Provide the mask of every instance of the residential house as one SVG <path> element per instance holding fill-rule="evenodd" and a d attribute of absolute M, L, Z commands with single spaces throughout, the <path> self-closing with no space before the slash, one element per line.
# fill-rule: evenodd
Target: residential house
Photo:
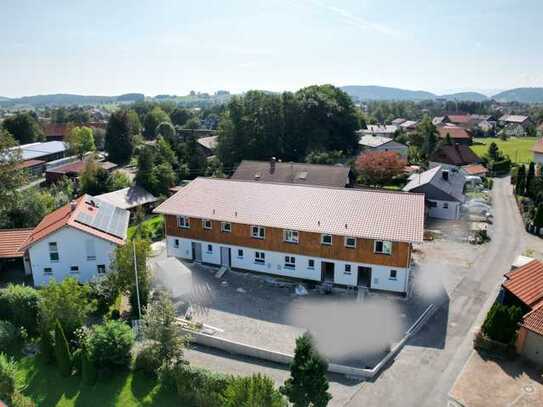
<path fill-rule="evenodd" d="M 150 212 L 158 200 L 159 199 L 139 185 L 129 187 L 95 196 L 97 199 L 119 208 L 127 210 L 133 215 L 137 208 L 141 208 L 145 212 Z"/>
<path fill-rule="evenodd" d="M 432 124 L 437 127 L 443 126 L 450 122 L 450 121 L 447 115 L 443 115 L 445 116 L 438 116 L 433 118 L 432 120 Z"/>
<path fill-rule="evenodd" d="M 453 124 L 456 126 L 461 127 L 466 129 L 470 129 L 475 126 L 476 122 L 472 117 L 471 115 L 467 114 L 450 114 L 452 115 L 447 115 L 448 121 L 448 123 Z"/>
<path fill-rule="evenodd" d="M 204 137 L 197 139 L 197 142 L 200 148 L 206 157 L 209 157 L 214 155 L 215 154 L 218 142 L 218 136 L 207 136 L 209 137 Z"/>
<path fill-rule="evenodd" d="M 481 164 L 469 164 L 461 167 L 461 170 L 463 174 L 467 177 L 472 177 L 477 176 L 482 178 L 486 177 L 488 173 L 488 169 Z"/>
<path fill-rule="evenodd" d="M 470 147 L 462 144 L 453 144 L 450 145 L 442 143 L 430 157 L 430 166 L 432 167 L 440 165 L 444 168 L 451 169 L 459 169 L 460 167 L 472 164 L 479 164 L 482 160 L 473 151 Z"/>
<path fill-rule="evenodd" d="M 415 131 L 418 123 L 417 121 L 407 120 L 400 125 L 400 128 L 404 131 L 409 133 L 410 132 Z"/>
<path fill-rule="evenodd" d="M 524 115 L 503 114 L 498 120 L 498 122 L 501 126 L 514 125 L 519 125 L 523 127 L 525 129 L 529 127 L 531 125 L 533 125 L 533 123 L 529 117 Z"/>
<path fill-rule="evenodd" d="M 501 301 L 507 305 L 516 305 L 520 307 L 524 314 L 519 325 L 516 341 L 516 349 L 518 353 L 536 363 L 542 366 L 543 362 L 543 261 L 532 259 L 533 260 L 505 274 L 505 280 L 502 286 Z"/>
<path fill-rule="evenodd" d="M 413 174 L 409 177 L 409 181 L 402 191 L 424 193 L 427 207 L 428 215 L 434 218 L 454 220 L 459 218 L 461 214 L 461 208 L 466 200 L 464 193 L 464 187 L 466 180 L 464 175 L 459 170 L 451 170 L 438 166 L 419 174 Z"/>
<path fill-rule="evenodd" d="M 42 124 L 43 132 L 47 141 L 63 141 L 68 133 L 69 127 L 67 123 L 58 123 L 48 122 Z"/>
<path fill-rule="evenodd" d="M 362 286 L 373 289 L 404 293 L 408 290 L 412 243 L 422 242 L 424 226 L 424 195 L 389 191 L 319 187 L 287 184 L 265 183 L 209 178 L 197 178 L 156 208 L 155 212 L 165 214 L 167 255 L 198 262 L 280 276 L 351 287 Z"/>
<path fill-rule="evenodd" d="M 504 135 L 508 137 L 525 137 L 527 134 L 526 128 L 523 125 L 515 123 L 509 123 L 504 126 L 499 133 Z"/>
<path fill-rule="evenodd" d="M 230 178 L 234 180 L 240 180 L 260 182 L 264 183 L 268 182 L 335 187 L 348 187 L 352 185 L 354 181 L 354 175 L 349 166 L 337 165 L 327 165 L 287 162 L 280 162 L 273 157 L 269 162 L 263 161 L 253 161 L 245 160 L 241 162 L 234 173 Z"/>
<path fill-rule="evenodd" d="M 391 138 L 382 136 L 372 135 L 365 135 L 360 138 L 359 143 L 362 153 L 380 151 L 390 151 L 398 153 L 402 158 L 407 158 L 408 154 L 408 147 L 405 145 L 395 141 Z"/>
<path fill-rule="evenodd" d="M 64 177 L 68 178 L 74 181 L 77 181 L 81 173 L 84 171 L 87 161 L 76 158 L 70 162 L 64 161 L 58 164 L 48 165 L 45 174 L 46 182 L 49 184 L 54 183 Z M 114 170 L 118 165 L 114 163 L 106 161 L 96 161 L 97 166 L 102 168 L 110 172 Z"/>
<path fill-rule="evenodd" d="M 68 277 L 73 277 L 82 282 L 86 282 L 97 276 L 105 274 L 108 270 L 115 248 L 125 243 L 129 218 L 129 212 L 87 195 L 81 197 L 45 216 L 28 237 L 20 249 L 28 260 L 35 286 L 42 286 L 47 284 L 51 281 L 61 281 Z"/>
<path fill-rule="evenodd" d="M 392 138 L 394 136 L 395 132 L 399 130 L 399 127 L 395 125 L 367 125 L 367 128 L 356 131 L 361 137 L 369 135 L 377 136 L 386 137 Z"/>
<path fill-rule="evenodd" d="M 391 121 L 391 125 L 395 126 L 399 126 L 408 120 L 405 119 L 403 118 L 397 118 Z"/>
<path fill-rule="evenodd" d="M 543 165 L 543 138 L 541 138 L 533 145 L 532 149 L 534 160 L 535 163 L 538 164 Z"/>
<path fill-rule="evenodd" d="M 454 143 L 466 145 L 472 145 L 472 134 L 470 130 L 454 125 L 447 124 L 447 125 L 437 128 L 438 134 L 441 139 L 446 139 L 448 134 Z"/>

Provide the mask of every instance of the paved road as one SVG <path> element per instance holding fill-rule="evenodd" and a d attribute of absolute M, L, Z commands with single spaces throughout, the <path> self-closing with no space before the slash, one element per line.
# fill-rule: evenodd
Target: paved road
<path fill-rule="evenodd" d="M 434 407 L 447 405 L 447 395 L 472 350 L 472 333 L 479 325 L 495 298 L 502 280 L 503 274 L 508 271 L 513 259 L 522 252 L 527 245 L 542 244 L 525 233 L 512 193 L 509 178 L 495 179 L 493 194 L 495 228 L 492 234 L 493 239 L 485 251 L 473 264 L 470 272 L 460 283 L 451 295 L 450 301 L 443 303 L 439 310 L 420 333 L 405 347 L 391 366 L 373 383 L 364 383 L 347 406 L 408 406 Z M 445 330 L 445 340 L 442 346 L 433 345 L 442 334 Z"/>
<path fill-rule="evenodd" d="M 473 264 L 470 271 L 450 294 L 444 297 L 439 310 L 426 325 L 407 345 L 398 356 L 374 382 L 343 382 L 338 378 L 331 378 L 331 389 L 334 396 L 331 406 L 356 406 L 427 407 L 446 406 L 448 393 L 472 350 L 472 333 L 480 323 L 497 294 L 503 276 L 516 256 L 528 247 L 543 249 L 542 241 L 525 233 L 512 193 L 509 178 L 495 179 L 493 194 L 493 202 L 495 225 L 492 235 L 492 240 Z M 195 349 L 188 352 L 187 357 L 193 364 L 236 374 L 250 374 L 256 371 L 261 371 L 271 376 L 279 383 L 287 377 L 288 371 L 277 365 L 259 365 L 248 359 L 237 358 L 224 354 Z"/>

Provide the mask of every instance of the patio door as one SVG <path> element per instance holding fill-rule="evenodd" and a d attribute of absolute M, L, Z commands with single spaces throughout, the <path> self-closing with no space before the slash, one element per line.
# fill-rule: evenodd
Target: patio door
<path fill-rule="evenodd" d="M 193 260 L 200 263 L 202 262 L 202 243 L 192 242 L 192 252 Z"/>
<path fill-rule="evenodd" d="M 227 247 L 220 247 L 221 263 L 222 266 L 230 267 L 230 257 L 231 249 Z"/>

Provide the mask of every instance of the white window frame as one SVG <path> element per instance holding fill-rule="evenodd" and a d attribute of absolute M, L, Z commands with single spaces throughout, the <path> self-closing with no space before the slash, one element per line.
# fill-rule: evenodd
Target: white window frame
<path fill-rule="evenodd" d="M 449 207 L 448 202 L 444 202 L 443 205 L 443 209 L 448 209 Z"/>
<path fill-rule="evenodd" d="M 244 250 L 242 249 L 238 249 L 237 253 L 237 257 L 241 259 L 242 258 L 244 257 Z"/>
<path fill-rule="evenodd" d="M 357 239 L 354 237 L 349 236 L 345 236 L 344 239 L 344 244 L 346 248 L 356 248 L 357 246 Z M 353 245 L 349 245 L 348 242 L 351 238 L 354 242 L 354 244 Z"/>
<path fill-rule="evenodd" d="M 333 236 L 330 234 L 321 234 L 321 245 L 325 245 L 330 246 L 333 244 Z M 325 242 L 325 237 L 330 237 L 330 242 Z"/>
<path fill-rule="evenodd" d="M 51 263 L 57 263 L 60 261 L 60 257 L 58 249 L 58 243 L 56 242 L 50 242 L 48 243 L 49 253 L 49 258 Z M 51 256 L 56 253 L 57 259 L 53 259 Z M 52 246 L 53 244 L 55 248 L 53 251 Z"/>
<path fill-rule="evenodd" d="M 352 265 L 350 264 L 345 264 L 344 267 L 344 274 L 351 274 L 352 272 Z"/>
<path fill-rule="evenodd" d="M 284 267 L 288 269 L 295 269 L 296 265 L 296 260 L 294 256 L 288 256 L 288 255 L 284 257 Z"/>
<path fill-rule="evenodd" d="M 231 233 L 232 229 L 232 227 L 231 223 L 227 222 L 221 222 L 221 232 L 227 233 Z"/>
<path fill-rule="evenodd" d="M 257 239 L 264 240 L 265 238 L 265 228 L 262 226 L 256 225 L 252 225 L 251 228 L 251 237 Z"/>
<path fill-rule="evenodd" d="M 389 280 L 397 280 L 398 271 L 394 269 L 391 269 L 389 273 Z M 393 277 L 393 271 L 395 275 Z"/>
<path fill-rule="evenodd" d="M 93 239 L 87 239 L 85 243 L 87 259 L 87 261 L 95 261 L 96 259 L 96 252 L 95 243 Z"/>
<path fill-rule="evenodd" d="M 53 269 L 50 267 L 44 267 L 43 270 L 43 274 L 46 275 L 52 275 L 53 273 Z"/>
<path fill-rule="evenodd" d="M 212 221 L 209 219 L 202 219 L 202 228 L 205 230 L 212 230 Z"/>
<path fill-rule="evenodd" d="M 79 266 L 77 265 L 73 265 L 75 266 L 70 266 L 70 274 L 79 274 L 80 270 Z"/>
<path fill-rule="evenodd" d="M 255 251 L 254 258 L 254 262 L 257 264 L 265 264 L 265 252 Z"/>
<path fill-rule="evenodd" d="M 381 240 L 378 240 L 374 241 L 374 253 L 379 254 L 387 255 L 391 255 L 392 253 L 392 242 L 390 241 Z M 382 251 L 378 251 L 377 249 L 377 245 L 379 241 L 380 243 L 381 241 L 383 250 Z M 386 250 L 386 248 L 388 245 L 388 250 Z"/>
<path fill-rule="evenodd" d="M 313 259 L 308 259 L 308 263 L 307 268 L 310 269 L 314 269 L 315 267 L 315 260 Z M 311 261 L 314 264 L 312 265 L 311 266 Z"/>
<path fill-rule="evenodd" d="M 213 245 L 211 244 L 207 244 L 207 253 L 209 254 L 213 253 Z"/>
<path fill-rule="evenodd" d="M 190 221 L 189 217 L 185 216 L 177 216 L 177 223 L 179 228 L 186 229 L 190 229 Z"/>
<path fill-rule="evenodd" d="M 300 243 L 299 242 L 299 232 L 295 230 L 283 230 L 283 238 L 284 242 L 296 244 Z"/>
<path fill-rule="evenodd" d="M 107 269 L 105 264 L 100 264 L 96 266 L 97 268 L 97 274 L 101 275 L 106 273 Z M 103 269 L 103 271 L 99 271 L 102 269 Z"/>
<path fill-rule="evenodd" d="M 174 248 L 178 248 L 180 247 L 180 243 L 179 239 L 174 239 L 174 240 L 173 244 Z"/>

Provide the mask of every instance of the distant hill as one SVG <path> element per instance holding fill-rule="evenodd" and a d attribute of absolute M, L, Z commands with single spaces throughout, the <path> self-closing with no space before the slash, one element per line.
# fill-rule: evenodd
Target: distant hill
<path fill-rule="evenodd" d="M 539 87 L 531 87 L 529 88 L 517 88 L 509 90 L 504 91 L 497 94 L 492 97 L 494 99 L 501 102 L 509 102 L 532 103 L 543 103 L 543 88 Z"/>
<path fill-rule="evenodd" d="M 356 100 L 365 101 L 375 100 L 379 101 L 390 100 L 397 100 L 418 101 L 435 99 L 436 95 L 432 93 L 424 91 L 415 91 L 396 88 L 377 86 L 344 86 L 340 88 Z"/>
<path fill-rule="evenodd" d="M 10 107 L 9 106 L 25 105 L 37 107 L 42 106 L 57 106 L 80 105 L 92 105 L 121 102 L 133 102 L 135 101 L 144 100 L 145 96 L 139 93 L 131 93 L 118 96 L 89 96 L 70 94 L 56 94 L 44 95 L 28 96 L 17 98 L 0 98 L 0 106 Z"/>
<path fill-rule="evenodd" d="M 466 101 L 482 102 L 490 99 L 487 96 L 477 92 L 460 92 L 458 93 L 449 94 L 447 95 L 442 95 L 438 97 L 441 98 L 449 100 Z"/>

